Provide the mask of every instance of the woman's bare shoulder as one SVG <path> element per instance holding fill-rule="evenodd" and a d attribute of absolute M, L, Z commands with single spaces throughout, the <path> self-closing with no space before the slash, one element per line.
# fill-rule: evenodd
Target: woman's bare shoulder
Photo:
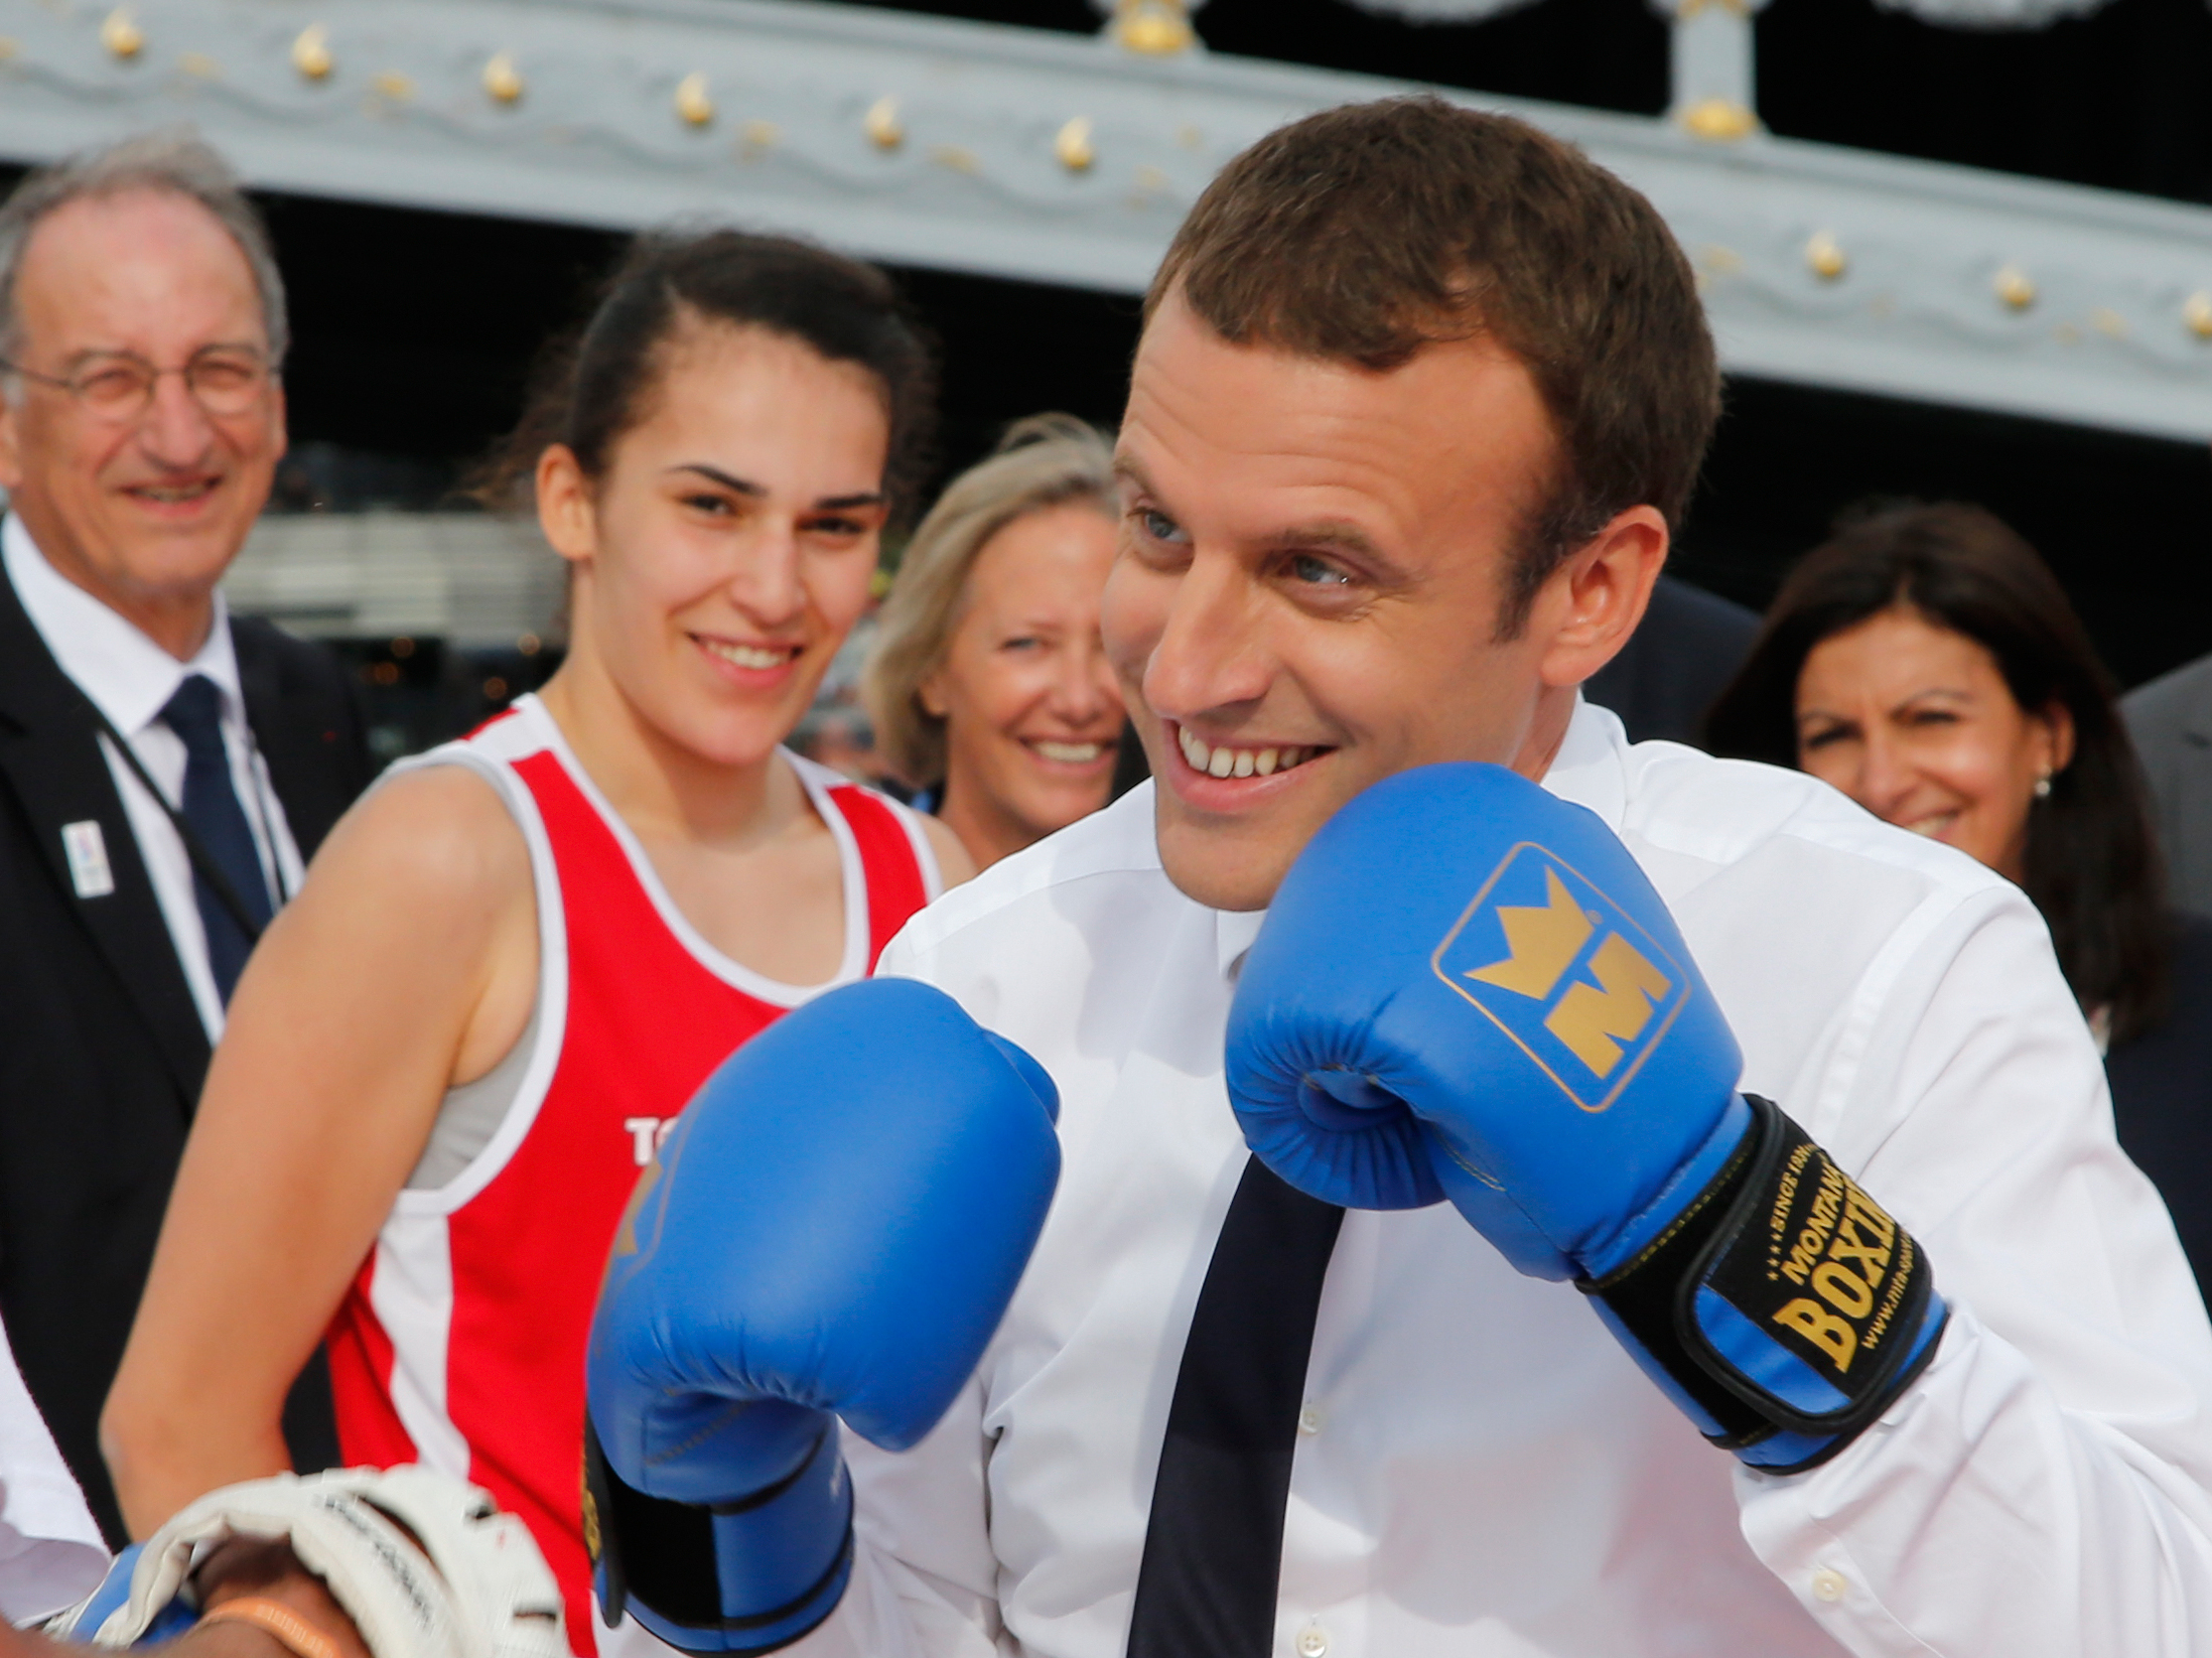
<path fill-rule="evenodd" d="M 313 863 L 309 887 L 338 883 L 427 902 L 489 901 L 528 888 L 531 878 L 528 848 L 519 825 L 493 783 L 469 765 L 439 764 L 411 768 L 378 784 L 342 819 Z"/>

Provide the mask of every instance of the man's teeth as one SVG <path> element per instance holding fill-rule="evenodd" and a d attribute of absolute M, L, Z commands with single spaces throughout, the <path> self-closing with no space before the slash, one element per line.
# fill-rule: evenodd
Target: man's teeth
<path fill-rule="evenodd" d="M 1185 728 L 1177 727 L 1178 742 L 1185 760 L 1193 769 L 1218 778 L 1264 776 L 1302 764 L 1319 752 L 1316 746 L 1296 746 L 1235 749 L 1225 746 L 1209 746 Z"/>
<path fill-rule="evenodd" d="M 1071 763 L 1087 763 L 1097 760 L 1104 752 L 1104 745 L 1098 742 L 1073 743 L 1037 740 L 1031 745 L 1040 757 L 1049 760 Z"/>
<path fill-rule="evenodd" d="M 136 486 L 135 492 L 149 499 L 166 503 L 174 503 L 197 498 L 208 492 L 213 486 L 210 481 L 202 480 L 193 483 L 171 485 L 159 485 L 149 484 Z"/>
<path fill-rule="evenodd" d="M 752 669 L 772 669 L 787 664 L 797 653 L 796 647 L 767 648 L 710 640 L 700 641 L 708 651 L 740 667 Z"/>

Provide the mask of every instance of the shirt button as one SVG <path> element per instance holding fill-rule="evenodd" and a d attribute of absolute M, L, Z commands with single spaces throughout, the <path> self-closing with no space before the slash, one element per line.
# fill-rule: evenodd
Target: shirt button
<path fill-rule="evenodd" d="M 1810 1586 L 1814 1597 L 1825 1603 L 1834 1603 L 1843 1599 L 1849 1588 L 1848 1580 L 1841 1574 L 1831 1569 L 1824 1568 L 1813 1574 Z"/>
<path fill-rule="evenodd" d="M 1328 1638 L 1324 1629 L 1316 1623 L 1310 1623 L 1300 1631 L 1296 1638 L 1295 1647 L 1301 1658 L 1323 1658 L 1328 1649 Z"/>
<path fill-rule="evenodd" d="M 1311 1437 L 1318 1434 L 1323 1426 L 1324 1414 L 1320 1406 L 1313 1402 L 1307 1402 L 1301 1410 L 1298 1421 L 1298 1431 L 1301 1435 Z M 1318 1658 L 1316 1653 L 1309 1658 Z"/>

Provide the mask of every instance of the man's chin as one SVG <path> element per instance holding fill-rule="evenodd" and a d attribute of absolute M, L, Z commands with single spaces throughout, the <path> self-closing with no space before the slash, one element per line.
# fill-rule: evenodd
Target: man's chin
<path fill-rule="evenodd" d="M 1278 838 L 1241 825 L 1237 830 L 1194 823 L 1178 815 L 1163 791 L 1156 813 L 1156 834 L 1164 870 L 1176 890 L 1207 908 L 1232 911 L 1256 911 L 1266 908 L 1311 832 Z"/>

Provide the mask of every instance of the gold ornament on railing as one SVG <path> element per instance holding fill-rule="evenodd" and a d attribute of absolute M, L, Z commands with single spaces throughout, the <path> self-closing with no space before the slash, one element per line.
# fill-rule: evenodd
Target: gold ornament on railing
<path fill-rule="evenodd" d="M 525 91 L 525 82 L 510 55 L 502 51 L 491 56 L 483 72 L 482 83 L 486 94 L 501 105 L 511 105 L 519 101 Z"/>
<path fill-rule="evenodd" d="M 676 87 L 673 100 L 676 112 L 686 124 L 696 127 L 705 127 L 714 120 L 715 106 L 709 92 L 704 74 L 695 71 L 683 77 Z"/>
<path fill-rule="evenodd" d="M 903 143 L 905 132 L 899 116 L 899 107 L 896 96 L 887 94 L 876 101 L 865 114 L 862 125 L 864 133 L 874 146 L 886 152 L 898 150 Z"/>
<path fill-rule="evenodd" d="M 118 7 L 107 16 L 99 29 L 99 39 L 102 46 L 111 56 L 121 61 L 133 60 L 145 46 L 145 36 L 128 7 Z"/>
<path fill-rule="evenodd" d="M 1174 56 L 1189 50 L 1197 40 L 1188 18 L 1186 0 L 1115 0 L 1113 23 L 1109 26 L 1112 38 L 1127 51 L 1146 56 Z"/>
<path fill-rule="evenodd" d="M 1689 105 L 1679 116 L 1680 124 L 1695 137 L 1710 142 L 1738 142 L 1757 130 L 1758 122 L 1754 113 L 1742 103 L 1723 97 L 1708 97 Z"/>
<path fill-rule="evenodd" d="M 2212 290 L 2199 290 L 2188 296 L 2181 308 L 2183 322 L 2193 336 L 2200 340 L 2212 341 Z"/>
<path fill-rule="evenodd" d="M 1096 154 L 1093 139 L 1093 124 L 1089 116 L 1076 116 L 1065 123 L 1055 136 L 1052 147 L 1055 158 L 1066 171 L 1076 173 L 1087 172 L 1095 162 Z"/>
<path fill-rule="evenodd" d="M 1995 274 L 1992 285 L 1997 298 L 2006 307 L 2014 311 L 2023 311 L 2033 305 L 2037 297 L 2036 284 L 2017 265 L 2006 263 Z"/>
<path fill-rule="evenodd" d="M 335 62 L 328 43 L 328 32 L 323 24 L 314 24 L 303 30 L 291 48 L 291 61 L 298 73 L 311 80 L 323 80 L 331 74 Z"/>
<path fill-rule="evenodd" d="M 1805 244 L 1804 255 L 1807 266 L 1815 275 L 1825 281 L 1833 281 L 1842 277 L 1849 268 L 1849 258 L 1833 232 L 1823 229 L 1813 234 Z"/>

